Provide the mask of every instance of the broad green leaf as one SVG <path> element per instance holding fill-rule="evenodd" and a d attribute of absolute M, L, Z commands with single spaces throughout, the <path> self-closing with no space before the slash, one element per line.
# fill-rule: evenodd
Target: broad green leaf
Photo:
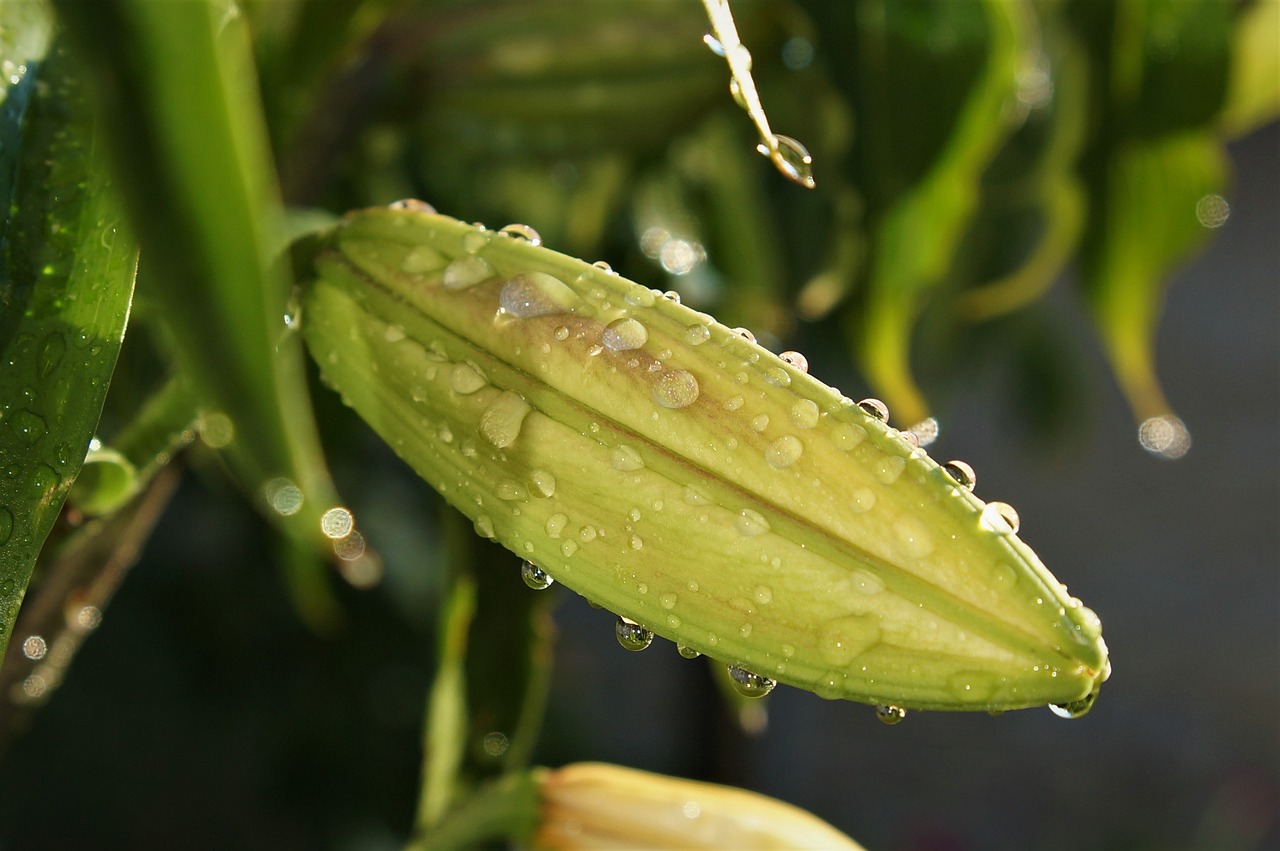
<path fill-rule="evenodd" d="M 975 498 L 954 466 L 950 474 L 875 415 L 708 317 L 594 266 L 506 234 L 492 233 L 418 208 L 356 212 L 310 247 L 318 278 L 304 286 L 305 336 L 324 377 L 381 436 L 486 537 L 497 540 L 565 585 L 637 624 L 619 629 L 637 641 L 649 630 L 735 667 L 763 693 L 775 678 L 829 696 L 918 708 L 991 710 L 1065 702 L 1083 710 L 1109 669 L 1096 616 L 1071 597 L 1015 534 L 1017 519 L 1008 507 Z"/>
<path fill-rule="evenodd" d="M 0 460 L 0 655 L 7 645 L 34 563 L 79 471 L 100 416 L 128 317 L 137 257 L 103 161 L 103 142 L 88 110 L 83 76 L 58 45 L 41 54 L 42 38 L 13 28 L 44 26 L 38 19 L 22 18 L 36 3 L 0 6 L 0 32 L 6 33 L 4 61 L 24 70 L 5 94 L 5 178 L 12 197 L 4 227 L 4 252 L 0 297 Z"/>
<path fill-rule="evenodd" d="M 144 272 L 149 295 L 162 307 L 182 367 L 199 396 L 205 442 L 227 450 L 245 489 L 256 497 L 256 504 L 293 536 L 323 547 L 321 518 L 338 503 L 322 457 L 309 402 L 300 341 L 286 328 L 288 271 L 276 256 L 283 222 L 267 146 L 246 29 L 235 4 L 224 0 L 105 0 L 91 4 L 61 0 L 56 4 L 69 35 L 92 64 L 102 115 L 110 132 L 116 169 L 143 245 Z M 350 515 L 325 532 L 350 532 Z"/>
<path fill-rule="evenodd" d="M 871 228 L 872 245 L 864 301 L 853 323 L 855 349 L 872 385 L 908 424 L 927 418 L 929 408 L 909 368 L 911 334 L 924 300 L 945 278 L 962 236 L 977 206 L 982 172 L 1009 131 L 1008 112 L 1014 97 L 1020 7 L 1006 2 L 954 3 L 942 1 L 922 4 L 869 3 L 859 7 L 858 69 L 865 77 L 856 106 L 861 133 L 868 138 L 860 144 L 863 178 L 873 209 Z"/>

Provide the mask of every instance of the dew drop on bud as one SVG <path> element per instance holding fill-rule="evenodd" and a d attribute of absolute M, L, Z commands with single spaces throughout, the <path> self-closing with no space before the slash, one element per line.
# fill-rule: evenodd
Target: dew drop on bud
<path fill-rule="evenodd" d="M 620 645 L 625 649 L 632 651 L 642 651 L 650 646 L 654 637 L 652 631 L 627 618 L 619 616 L 615 626 L 615 634 Z"/>
<path fill-rule="evenodd" d="M 882 422 L 887 422 L 889 418 L 889 411 L 887 405 L 879 399 L 873 398 L 867 398 L 858 402 L 858 407 L 871 417 Z"/>
<path fill-rule="evenodd" d="M 683 644 L 677 644 L 677 650 L 680 656 L 686 659 L 694 659 L 702 655 L 700 652 Z"/>
<path fill-rule="evenodd" d="M 732 333 L 747 340 L 749 342 L 756 343 L 756 336 L 748 329 L 744 327 L 737 327 L 732 329 Z"/>
<path fill-rule="evenodd" d="M 1078 700 L 1063 704 L 1050 704 L 1049 709 L 1056 715 L 1062 718 L 1073 719 L 1081 717 L 1090 711 L 1096 699 L 1098 692 L 1096 688 L 1090 694 Z"/>
<path fill-rule="evenodd" d="M 435 214 L 437 211 L 433 206 L 423 201 L 416 199 L 403 199 L 393 202 L 388 205 L 389 209 L 396 210 L 405 210 L 430 214 Z"/>
<path fill-rule="evenodd" d="M 681 304 L 681 297 L 680 293 L 674 290 L 670 290 L 663 293 L 663 297 L 677 304 Z"/>
<path fill-rule="evenodd" d="M 951 460 L 942 466 L 942 470 L 957 483 L 962 490 L 973 491 L 976 484 L 976 474 L 971 466 L 965 462 L 957 460 Z"/>
<path fill-rule="evenodd" d="M 521 571 L 522 579 L 527 586 L 535 590 L 544 590 L 554 584 L 554 579 L 545 571 L 530 561 L 525 559 L 522 564 Z"/>
<path fill-rule="evenodd" d="M 647 342 L 648 336 L 647 330 L 643 324 L 633 318 L 621 318 L 610 323 L 603 332 L 603 343 L 610 351 L 628 351 L 640 348 Z"/>
<path fill-rule="evenodd" d="M 875 709 L 877 717 L 882 723 L 891 726 L 898 724 L 905 718 L 906 712 L 904 708 L 892 705 L 878 705 Z"/>
<path fill-rule="evenodd" d="M 980 518 L 980 525 L 989 531 L 1002 535 L 1016 534 L 1020 527 L 1020 519 L 1016 510 L 1005 502 L 990 502 L 983 508 Z"/>
<path fill-rule="evenodd" d="M 734 688 L 738 693 L 750 698 L 759 698 L 768 694 L 776 687 L 776 681 L 750 671 L 740 666 L 728 666 L 728 673 Z"/>
<path fill-rule="evenodd" d="M 809 369 L 809 365 L 807 359 L 803 354 L 793 351 L 786 351 L 778 356 L 784 362 L 792 366 L 802 372 L 807 373 Z"/>
<path fill-rule="evenodd" d="M 543 243 L 541 237 L 537 230 L 528 225 L 517 223 L 513 223 L 500 228 L 499 233 L 527 242 L 534 246 L 539 246 Z"/>
<path fill-rule="evenodd" d="M 652 394 L 654 401 L 665 408 L 678 409 L 691 405 L 700 395 L 700 388 L 695 376 L 685 370 L 667 370 L 658 376 L 653 385 Z"/>

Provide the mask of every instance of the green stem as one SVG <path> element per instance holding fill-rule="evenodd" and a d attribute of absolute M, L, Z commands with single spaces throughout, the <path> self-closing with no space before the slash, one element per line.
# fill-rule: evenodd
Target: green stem
<path fill-rule="evenodd" d="M 480 788 L 432 830 L 420 833 L 406 846 L 406 851 L 462 851 L 475 848 L 480 842 L 504 837 L 519 842 L 526 841 L 536 827 L 539 810 L 538 783 L 542 770 L 508 775 Z"/>

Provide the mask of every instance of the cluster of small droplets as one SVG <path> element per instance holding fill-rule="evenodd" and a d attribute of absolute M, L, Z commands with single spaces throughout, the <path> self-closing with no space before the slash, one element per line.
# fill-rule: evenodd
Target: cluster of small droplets
<path fill-rule="evenodd" d="M 878 705 L 875 708 L 877 718 L 883 723 L 890 726 L 898 724 L 905 718 L 906 712 L 905 708 L 893 705 Z"/>
<path fill-rule="evenodd" d="M 776 680 L 752 672 L 740 666 L 729 665 L 727 671 L 734 688 L 738 693 L 751 698 L 758 698 L 769 694 L 776 686 Z"/>
<path fill-rule="evenodd" d="M 521 575 L 525 584 L 533 590 L 544 590 L 554 584 L 554 579 L 544 570 L 528 560 L 524 560 L 521 567 Z"/>
<path fill-rule="evenodd" d="M 499 233 L 505 235 L 527 242 L 534 246 L 540 246 L 542 243 L 542 239 L 538 231 L 528 225 L 517 223 L 513 223 L 500 228 Z"/>
<path fill-rule="evenodd" d="M 808 373 L 809 367 L 807 359 L 803 354 L 793 351 L 787 351 L 780 354 L 779 357 L 782 361 L 792 366 L 802 372 Z"/>
<path fill-rule="evenodd" d="M 874 398 L 867 398 L 857 402 L 857 406 L 870 416 L 882 422 L 887 422 L 889 418 L 889 411 L 887 405 L 881 400 Z"/>
<path fill-rule="evenodd" d="M 632 651 L 640 651 L 648 648 L 652 643 L 654 636 L 652 631 L 625 617 L 619 616 L 615 626 L 615 634 L 620 645 L 625 649 Z"/>
<path fill-rule="evenodd" d="M 951 460 L 942 465 L 942 469 L 949 477 L 953 479 L 962 490 L 973 491 L 976 484 L 976 474 L 972 467 L 965 462 L 957 460 Z"/>

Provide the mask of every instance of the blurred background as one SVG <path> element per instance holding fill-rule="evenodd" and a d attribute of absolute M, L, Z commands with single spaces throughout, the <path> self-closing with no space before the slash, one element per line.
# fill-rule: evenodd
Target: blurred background
<path fill-rule="evenodd" d="M 1258 4 L 1137 3 L 1147 21 L 1127 37 L 1103 3 L 902 3 L 734 4 L 773 127 L 810 145 L 819 189 L 806 194 L 753 153 L 754 129 L 727 93 L 728 69 L 699 41 L 706 24 L 696 3 L 525 3 L 250 3 L 267 111 L 287 202 L 333 212 L 417 196 L 460 218 L 532 224 L 550 247 L 608 261 L 632 278 L 754 329 L 766 346 L 804 351 L 814 375 L 850 395 L 885 397 L 900 427 L 933 415 L 941 431 L 929 454 L 973 464 L 979 496 L 1016 506 L 1026 542 L 1102 619 L 1115 670 L 1090 715 L 1067 722 L 1042 709 L 999 716 L 915 713 L 889 728 L 870 709 L 779 686 L 745 733 L 703 661 L 686 661 L 661 640 L 642 654 L 624 651 L 613 638 L 613 617 L 558 587 L 550 591 L 556 635 L 551 695 L 535 763 L 598 760 L 751 788 L 810 809 L 871 849 L 1280 849 L 1280 184 L 1280 127 L 1230 94 L 1245 75 L 1238 21 Z M 405 840 L 417 802 L 424 698 L 433 674 L 438 607 L 446 573 L 442 502 L 325 389 L 315 386 L 315 403 L 336 480 L 386 567 L 382 584 L 363 592 L 335 582 L 333 606 L 309 612 L 287 577 L 288 551 L 238 494 L 209 449 L 192 447 L 175 496 L 64 683 L 9 741 L 0 770 L 0 848 L 395 848 Z M 155 379 L 156 345 L 144 327 L 127 341 L 104 423 L 135 406 Z M 525 595 L 515 555 L 477 547 L 478 566 Z M 1190 428 L 1186 441 L 1140 446 L 1137 424 L 1153 419 Z M 1146 64 L 1136 85 L 1115 67 L 1131 47 Z M 972 189 L 972 208 L 946 214 L 947 187 Z M 342 32 L 316 35 L 317 20 L 337 9 Z M 926 235 L 921 243 L 895 243 L 895 227 Z M 1169 139 L 1193 152 L 1161 161 Z M 1160 380 L 1131 352 L 1151 351 Z M 905 261 L 935 254 L 939 267 Z"/>

